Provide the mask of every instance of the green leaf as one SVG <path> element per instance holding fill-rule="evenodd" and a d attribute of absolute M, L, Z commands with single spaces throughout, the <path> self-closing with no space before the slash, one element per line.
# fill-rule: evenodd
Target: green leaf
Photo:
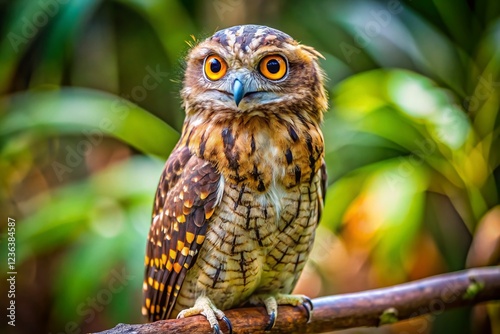
<path fill-rule="evenodd" d="M 111 136 L 121 140 L 142 152 L 165 159 L 177 141 L 179 136 L 175 130 L 154 116 L 137 106 L 126 100 L 114 95 L 88 89 L 76 88 L 65 88 L 54 91 L 35 91 L 20 93 L 2 100 L 1 104 L 7 112 L 2 117 L 2 121 L 0 125 L 0 143 L 4 144 L 15 136 L 26 133 L 35 134 L 39 137 L 47 137 L 57 134 L 70 134 L 83 136 L 92 143 L 92 137 L 96 141 L 104 135 Z"/>

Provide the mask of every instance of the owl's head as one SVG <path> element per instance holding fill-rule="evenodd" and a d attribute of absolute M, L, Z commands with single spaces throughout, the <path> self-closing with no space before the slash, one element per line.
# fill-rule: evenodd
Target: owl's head
<path fill-rule="evenodd" d="M 300 44 L 288 35 L 278 30 L 264 26 L 252 25 L 242 25 L 221 30 L 197 45 L 189 52 L 182 93 L 183 105 L 188 116 L 194 116 L 201 113 L 215 112 L 266 116 L 270 113 L 280 114 L 285 117 L 288 112 L 306 116 L 317 122 L 321 121 L 323 112 L 327 110 L 327 99 L 323 85 L 324 75 L 318 63 L 318 58 L 323 57 L 311 47 Z"/>

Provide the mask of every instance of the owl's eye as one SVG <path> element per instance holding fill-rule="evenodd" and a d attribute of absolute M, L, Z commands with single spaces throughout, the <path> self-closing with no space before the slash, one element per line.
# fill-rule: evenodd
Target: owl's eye
<path fill-rule="evenodd" d="M 268 55 L 261 60 L 259 66 L 260 73 L 265 77 L 271 80 L 278 80 L 282 79 L 285 75 L 287 71 L 287 63 L 283 57 L 279 55 Z"/>
<path fill-rule="evenodd" d="M 214 81 L 218 80 L 224 76 L 227 70 L 227 65 L 226 63 L 220 56 L 216 55 L 210 55 L 205 59 L 204 64 L 204 70 L 206 77 L 210 80 Z"/>

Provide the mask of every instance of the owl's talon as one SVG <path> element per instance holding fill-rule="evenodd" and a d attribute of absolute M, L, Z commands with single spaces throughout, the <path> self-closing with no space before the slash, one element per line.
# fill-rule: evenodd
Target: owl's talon
<path fill-rule="evenodd" d="M 220 327 L 217 320 L 224 320 L 228 326 L 230 334 L 232 333 L 232 327 L 229 320 L 222 311 L 218 309 L 208 297 L 204 296 L 201 296 L 196 299 L 194 306 L 190 308 L 182 310 L 177 316 L 177 318 L 183 318 L 195 315 L 202 315 L 206 318 L 214 332 L 214 334 L 221 334 Z"/>
<path fill-rule="evenodd" d="M 233 334 L 232 325 L 229 319 L 224 315 L 222 318 L 222 319 L 226 324 L 228 328 L 229 332 L 229 334 Z"/>
<path fill-rule="evenodd" d="M 305 296 L 304 297 L 304 301 L 302 305 L 303 305 L 306 310 L 307 314 L 307 323 L 311 323 L 310 322 L 312 318 L 312 312 L 314 308 L 314 306 L 311 299 L 309 297 Z"/>
<path fill-rule="evenodd" d="M 308 304 L 310 308 L 311 311 L 314 310 L 314 306 L 312 301 L 309 297 L 305 296 L 303 296 L 304 300 L 304 304 Z"/>
<path fill-rule="evenodd" d="M 272 311 L 269 315 L 270 316 L 269 321 L 264 330 L 265 331 L 269 331 L 274 327 L 276 320 L 276 312 Z"/>
<path fill-rule="evenodd" d="M 306 310 L 307 314 L 307 322 L 310 322 L 312 318 L 312 311 L 314 308 L 312 301 L 309 297 L 302 295 L 295 295 L 281 294 L 279 293 L 275 295 L 255 295 L 250 298 L 249 303 L 256 305 L 263 303 L 270 318 L 268 323 L 265 328 L 265 331 L 269 331 L 274 327 L 276 320 L 278 312 L 278 305 L 289 305 L 296 306 L 303 305 Z"/>

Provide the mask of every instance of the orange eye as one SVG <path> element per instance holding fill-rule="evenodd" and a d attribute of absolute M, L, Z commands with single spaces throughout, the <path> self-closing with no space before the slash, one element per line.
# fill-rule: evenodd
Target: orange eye
<path fill-rule="evenodd" d="M 271 80 L 278 80 L 282 79 L 285 75 L 287 71 L 287 63 L 283 57 L 278 55 L 268 55 L 261 60 L 259 66 L 260 73 L 265 77 Z"/>
<path fill-rule="evenodd" d="M 216 55 L 210 55 L 205 59 L 204 64 L 204 70 L 206 77 L 210 80 L 214 81 L 218 80 L 224 76 L 227 70 L 227 65 L 223 59 L 220 56 Z"/>

